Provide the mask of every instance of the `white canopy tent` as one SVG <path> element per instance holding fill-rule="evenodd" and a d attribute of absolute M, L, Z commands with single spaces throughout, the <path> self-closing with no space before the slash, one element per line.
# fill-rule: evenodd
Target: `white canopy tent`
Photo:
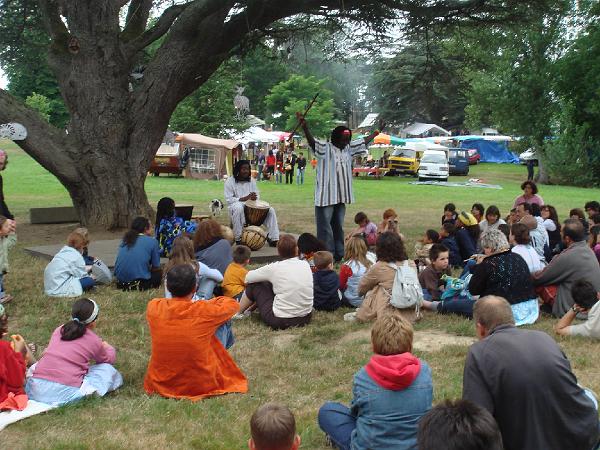
<path fill-rule="evenodd" d="M 448 136 L 452 133 L 434 124 L 429 124 L 425 123 L 415 122 L 402 130 L 401 133 L 402 137 L 413 136 L 422 136 L 426 134 L 431 136 L 438 135 L 444 135 Z"/>
<path fill-rule="evenodd" d="M 253 126 L 241 133 L 231 133 L 232 138 L 246 145 L 251 142 L 264 143 L 279 143 L 279 136 L 273 133 L 266 131 L 261 128 L 257 126 Z"/>

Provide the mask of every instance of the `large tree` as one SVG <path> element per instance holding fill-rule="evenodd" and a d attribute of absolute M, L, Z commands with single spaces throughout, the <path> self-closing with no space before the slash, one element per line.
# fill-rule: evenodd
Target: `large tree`
<path fill-rule="evenodd" d="M 419 22 L 471 20 L 487 22 L 495 20 L 513 20 L 514 6 L 521 3 L 517 0 L 192 0 L 171 3 L 154 23 L 149 22 L 153 7 L 166 2 L 158 0 L 36 0 L 50 42 L 47 59 L 70 115 L 68 132 L 54 127 L 6 91 L 0 89 L 0 123 L 15 121 L 24 124 L 28 130 L 28 139 L 17 142 L 27 153 L 58 178 L 67 189 L 83 223 L 117 227 L 127 226 L 134 215 L 152 213 L 143 187 L 147 170 L 168 126 L 169 120 L 178 103 L 202 85 L 243 44 L 256 41 L 273 31 L 279 33 L 294 26 L 272 26 L 278 21 L 304 14 L 322 18 L 324 22 L 357 21 L 376 26 L 403 15 L 404 23 L 410 25 L 415 17 Z M 145 49 L 162 38 L 162 43 L 152 57 L 146 60 L 142 78 L 136 80 L 131 75 L 138 64 L 145 59 Z M 3 0 L 3 11 L 21 4 L 25 13 L 31 9 L 31 0 Z"/>

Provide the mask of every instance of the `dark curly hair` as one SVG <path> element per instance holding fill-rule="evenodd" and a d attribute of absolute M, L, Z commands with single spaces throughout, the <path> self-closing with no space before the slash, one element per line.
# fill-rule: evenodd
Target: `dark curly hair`
<path fill-rule="evenodd" d="M 534 194 L 534 195 L 538 193 L 538 189 L 536 184 L 532 181 L 529 180 L 524 182 L 521 185 L 521 190 L 525 190 L 526 185 L 527 186 L 530 186 L 532 190 L 532 194 Z"/>
<path fill-rule="evenodd" d="M 376 242 L 376 256 L 378 261 L 390 262 L 403 261 L 407 260 L 408 258 L 404 245 L 400 237 L 397 233 L 389 232 L 385 232 L 380 234 Z"/>

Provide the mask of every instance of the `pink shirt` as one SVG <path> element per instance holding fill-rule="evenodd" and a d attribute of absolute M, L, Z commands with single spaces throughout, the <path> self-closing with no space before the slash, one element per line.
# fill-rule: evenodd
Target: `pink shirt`
<path fill-rule="evenodd" d="M 92 331 L 88 329 L 82 337 L 71 341 L 62 341 L 60 331 L 63 326 L 59 326 L 52 334 L 48 347 L 36 366 L 33 377 L 47 380 L 74 387 L 80 387 L 89 369 L 89 363 L 91 359 L 98 363 L 106 363 L 113 364 L 116 358 L 116 353 L 114 348 L 108 344 L 104 345 L 102 340 Z"/>
<path fill-rule="evenodd" d="M 535 194 L 531 197 L 527 198 L 523 195 L 517 197 L 515 200 L 513 207 L 516 208 L 519 204 L 524 203 L 536 204 L 540 206 L 540 207 L 544 205 L 544 203 L 542 197 L 536 194 Z"/>

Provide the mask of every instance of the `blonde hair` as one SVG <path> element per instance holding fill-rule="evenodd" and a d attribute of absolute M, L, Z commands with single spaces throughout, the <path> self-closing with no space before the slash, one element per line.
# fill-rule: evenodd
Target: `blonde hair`
<path fill-rule="evenodd" d="M 383 220 L 386 220 L 393 217 L 397 217 L 398 216 L 394 209 L 390 208 L 387 208 L 383 213 Z"/>
<path fill-rule="evenodd" d="M 356 236 L 351 238 L 345 243 L 344 254 L 344 259 L 346 262 L 353 261 L 359 262 L 363 265 L 368 269 L 372 265 L 371 261 L 367 257 L 368 248 L 365 241 L 362 237 Z"/>
<path fill-rule="evenodd" d="M 287 406 L 276 403 L 268 403 L 259 407 L 253 414 L 250 421 L 250 426 L 252 439 L 257 450 L 284 449 L 289 449 L 293 445 L 296 434 L 296 427 L 294 415 Z"/>
<path fill-rule="evenodd" d="M 374 324 L 371 331 L 371 338 L 374 353 L 381 355 L 394 355 L 412 351 L 413 333 L 413 328 L 410 322 L 403 317 L 399 310 L 391 306 L 387 306 L 379 315 Z"/>
<path fill-rule="evenodd" d="M 191 265 L 198 272 L 199 265 L 195 258 L 194 247 L 193 241 L 189 237 L 181 235 L 174 239 L 170 258 L 165 267 L 164 271 L 165 277 L 169 270 L 175 266 L 185 264 Z"/>

